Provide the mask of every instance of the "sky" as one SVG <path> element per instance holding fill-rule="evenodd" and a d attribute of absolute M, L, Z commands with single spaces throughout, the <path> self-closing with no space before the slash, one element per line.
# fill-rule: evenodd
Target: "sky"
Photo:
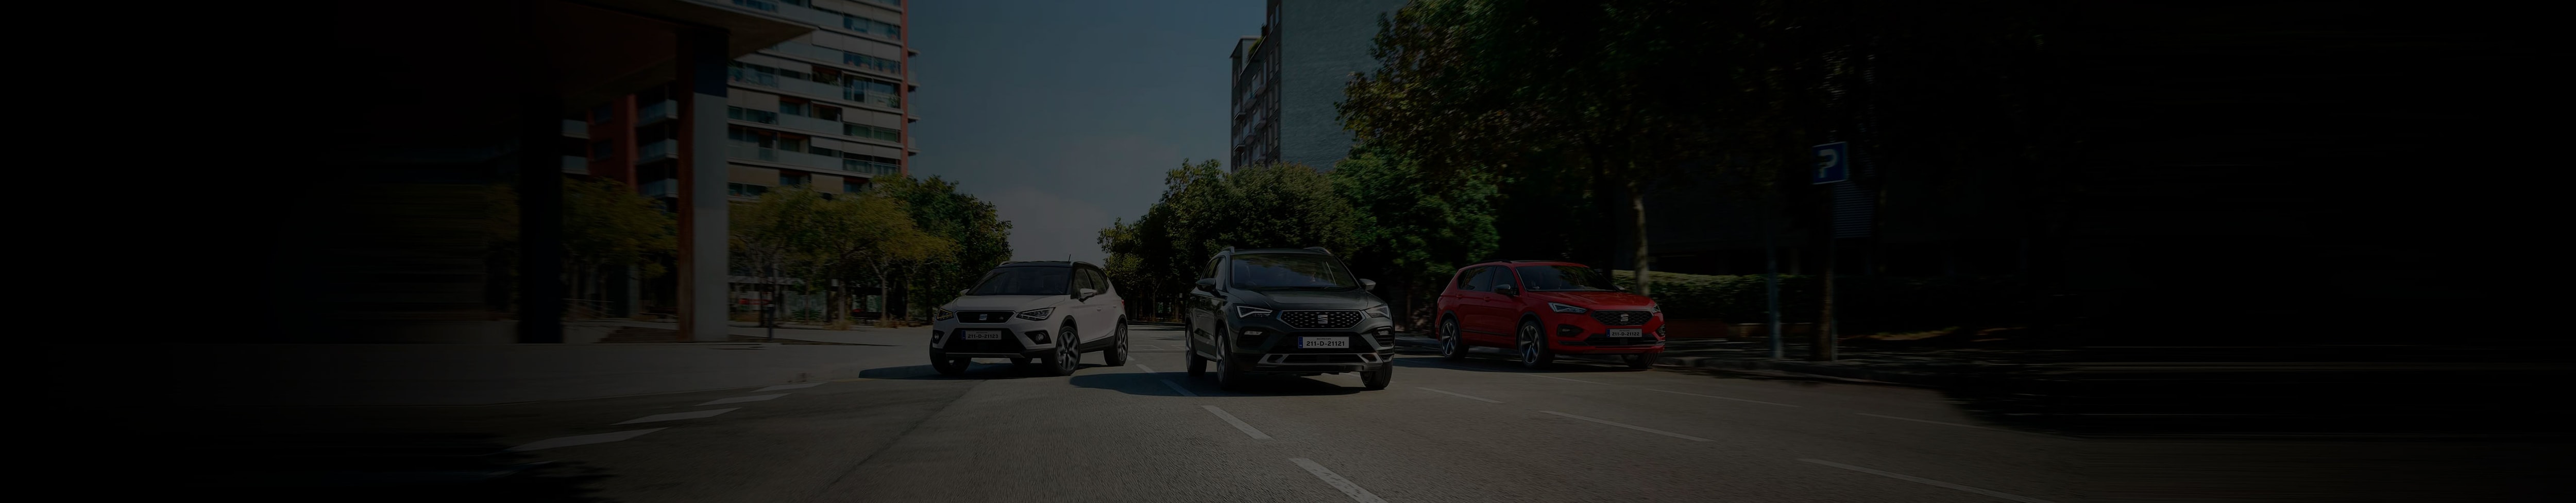
<path fill-rule="evenodd" d="M 1241 36 L 1259 34 L 1263 0 L 1181 0 L 1082 2 L 1023 0 L 930 0 L 908 3 L 908 41 L 919 54 L 908 61 L 919 89 L 908 97 L 917 121 L 909 131 L 920 154 L 910 158 L 914 177 L 938 177 L 958 183 L 959 190 L 996 205 L 1000 218 L 1013 223 L 1010 240 L 1016 260 L 1079 260 L 1099 264 L 1107 257 L 1096 242 L 1098 231 L 1120 218 L 1133 222 L 1160 196 L 1164 173 L 1184 163 L 1227 158 L 1230 101 L 1229 52 Z"/>

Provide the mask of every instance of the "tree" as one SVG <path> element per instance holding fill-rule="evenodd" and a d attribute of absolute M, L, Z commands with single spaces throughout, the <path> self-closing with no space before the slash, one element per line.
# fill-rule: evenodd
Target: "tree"
<path fill-rule="evenodd" d="M 770 294 L 769 302 L 778 302 L 780 273 L 793 266 L 793 261 L 817 246 L 821 214 L 826 201 L 819 192 L 803 186 L 787 186 L 768 191 L 751 203 L 736 203 L 730 212 L 731 228 L 730 243 L 737 258 L 765 283 L 764 290 Z"/>
<path fill-rule="evenodd" d="M 953 299 L 958 291 L 968 288 L 987 271 L 1010 259 L 1011 251 L 1008 238 L 1012 223 L 1000 219 L 994 204 L 960 192 L 955 183 L 934 176 L 927 179 L 900 178 L 877 182 L 880 186 L 904 202 L 917 228 L 926 233 L 944 238 L 955 244 L 950 253 L 933 259 L 916 262 L 904 281 L 912 285 L 907 296 L 907 305 L 926 306 L 943 304 Z"/>
<path fill-rule="evenodd" d="M 666 271 L 651 257 L 676 253 L 677 220 L 675 216 L 660 209 L 656 201 L 613 179 L 596 179 L 566 183 L 564 239 L 567 283 L 589 286 L 589 293 L 605 291 L 605 276 L 597 273 L 604 267 L 641 266 L 646 277 L 659 277 Z"/>
<path fill-rule="evenodd" d="M 1488 258 L 1497 250 L 1500 240 L 1493 207 L 1500 193 L 1490 176 L 1477 171 L 1461 171 L 1465 183 L 1430 183 L 1414 162 L 1382 146 L 1362 145 L 1331 173 L 1335 190 L 1353 205 L 1360 220 L 1360 246 L 1350 253 L 1354 268 L 1376 272 L 1399 310 L 1409 316 L 1425 316 L 1442 284 L 1459 266 Z"/>
<path fill-rule="evenodd" d="M 866 273 L 875 278 L 881 297 L 890 293 L 891 276 L 902 266 L 949 255 L 957 248 L 953 241 L 920 230 L 900 193 L 890 187 L 878 187 L 823 202 L 816 213 L 812 253 L 816 260 L 836 272 L 857 271 Z M 879 316 L 879 326 L 893 326 L 894 316 Z M 834 274 L 829 277 L 846 277 L 846 274 Z"/>
<path fill-rule="evenodd" d="M 1149 291 L 1171 296 L 1167 300 L 1179 301 L 1195 280 L 1201 277 L 1206 260 L 1224 248 L 1303 247 L 1321 246 L 1338 254 L 1348 254 L 1362 247 L 1366 224 L 1365 217 L 1334 189 L 1333 178 L 1301 165 L 1250 166 L 1230 173 L 1221 169 L 1218 161 L 1211 160 L 1196 164 L 1185 163 L 1167 173 L 1165 194 L 1132 226 L 1122 220 L 1099 234 L 1112 264 L 1133 261 L 1111 278 L 1153 286 Z"/>

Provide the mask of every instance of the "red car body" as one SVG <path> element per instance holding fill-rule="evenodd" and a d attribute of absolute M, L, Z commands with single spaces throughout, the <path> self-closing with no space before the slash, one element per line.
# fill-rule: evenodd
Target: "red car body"
<path fill-rule="evenodd" d="M 1527 366 L 1534 368 L 1550 365 L 1557 355 L 1617 355 L 1634 368 L 1648 368 L 1665 349 L 1665 318 L 1653 300 L 1612 285 L 1606 275 L 1582 264 L 1559 261 L 1491 261 L 1461 267 L 1445 287 L 1437 302 L 1436 323 L 1444 357 L 1462 359 L 1471 347 L 1509 348 Z"/>

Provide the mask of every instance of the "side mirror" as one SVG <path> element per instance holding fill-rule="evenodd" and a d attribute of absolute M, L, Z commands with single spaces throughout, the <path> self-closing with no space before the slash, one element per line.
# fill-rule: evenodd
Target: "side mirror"
<path fill-rule="evenodd" d="M 1076 294 L 1076 298 L 1082 300 L 1086 300 L 1095 296 L 1099 293 L 1097 290 L 1089 288 L 1080 288 Z"/>
<path fill-rule="evenodd" d="M 1215 278 L 1201 278 L 1196 283 L 1197 290 L 1213 293 L 1217 284 Z"/>
<path fill-rule="evenodd" d="M 1516 296 L 1518 293 L 1516 287 L 1509 285 L 1498 285 L 1492 288 L 1495 293 L 1496 293 L 1508 296 Z"/>
<path fill-rule="evenodd" d="M 1377 285 L 1377 283 L 1369 279 L 1361 279 L 1360 282 L 1364 290 L 1369 290 L 1373 291 Z"/>

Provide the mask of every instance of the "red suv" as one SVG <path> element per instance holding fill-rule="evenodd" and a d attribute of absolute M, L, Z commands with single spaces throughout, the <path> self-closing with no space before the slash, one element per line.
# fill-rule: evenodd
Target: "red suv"
<path fill-rule="evenodd" d="M 1614 285 L 1603 272 L 1578 263 L 1555 261 L 1493 261 L 1462 267 L 1437 300 L 1439 337 L 1443 355 L 1450 360 L 1463 359 L 1474 346 L 1515 348 L 1524 366 L 1540 369 L 1552 363 L 1557 355 L 1620 355 L 1630 368 L 1645 369 L 1664 351 L 1664 317 L 1654 301 Z"/>

